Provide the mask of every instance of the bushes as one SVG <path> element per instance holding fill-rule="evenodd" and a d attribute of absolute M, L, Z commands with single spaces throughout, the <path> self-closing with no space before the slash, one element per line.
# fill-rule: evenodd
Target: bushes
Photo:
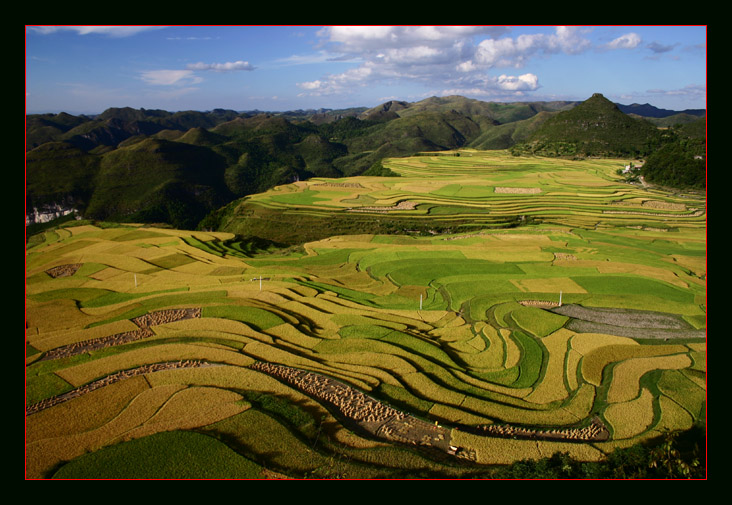
<path fill-rule="evenodd" d="M 705 142 L 698 140 L 688 140 L 686 141 L 678 141 L 663 147 L 648 157 L 642 169 L 642 173 L 648 182 L 668 186 L 684 188 L 706 188 L 706 175 Z"/>
<path fill-rule="evenodd" d="M 584 478 L 597 479 L 706 479 L 706 466 L 703 461 L 704 449 L 700 446 L 705 443 L 703 430 L 698 427 L 683 433 L 668 433 L 648 444 L 638 444 L 625 449 L 618 449 L 611 453 L 604 462 L 581 462 L 573 459 L 566 453 L 556 453 L 550 457 L 535 461 L 525 460 L 491 472 L 490 477 L 508 479 L 580 479 Z"/>

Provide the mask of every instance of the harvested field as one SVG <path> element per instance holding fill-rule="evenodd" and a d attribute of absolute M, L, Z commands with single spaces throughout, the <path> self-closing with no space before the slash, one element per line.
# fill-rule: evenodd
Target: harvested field
<path fill-rule="evenodd" d="M 529 188 L 507 187 L 496 187 L 494 191 L 500 194 L 537 194 L 541 193 L 541 188 Z"/>
<path fill-rule="evenodd" d="M 450 430 L 427 423 L 390 407 L 338 381 L 316 374 L 269 363 L 257 362 L 253 368 L 284 380 L 298 389 L 334 407 L 343 415 L 377 437 L 408 444 L 433 447 L 446 452 L 455 451 L 450 448 Z"/>
<path fill-rule="evenodd" d="M 45 271 L 47 274 L 54 278 L 65 277 L 74 275 L 78 269 L 83 265 L 81 264 L 69 264 L 65 265 L 61 265 Z"/>
<path fill-rule="evenodd" d="M 479 434 L 488 434 L 494 436 L 516 439 L 553 440 L 590 442 L 597 441 L 605 441 L 609 439 L 609 432 L 605 426 L 599 418 L 594 417 L 590 425 L 582 428 L 570 428 L 545 430 L 524 428 L 507 425 L 491 425 L 481 426 L 469 431 Z"/>
<path fill-rule="evenodd" d="M 393 211 L 408 210 L 414 210 L 418 204 L 415 202 L 406 201 L 402 201 L 397 204 L 389 207 L 382 207 L 378 206 L 353 208 L 347 209 L 351 212 L 362 212 L 381 213 L 385 213 Z"/>
<path fill-rule="evenodd" d="M 578 305 L 569 304 L 551 309 L 553 312 L 573 318 L 564 327 L 579 333 L 599 333 L 643 339 L 681 339 L 706 338 L 706 330 L 696 330 L 680 317 L 675 315 L 648 311 L 640 311 L 628 309 L 589 308 Z"/>

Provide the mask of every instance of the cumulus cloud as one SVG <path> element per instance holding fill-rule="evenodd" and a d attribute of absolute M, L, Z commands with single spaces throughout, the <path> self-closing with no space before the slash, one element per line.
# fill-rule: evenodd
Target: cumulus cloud
<path fill-rule="evenodd" d="M 322 38 L 321 47 L 332 55 L 331 59 L 358 61 L 359 66 L 342 73 L 323 76 L 316 80 L 298 83 L 304 94 L 317 95 L 344 93 L 358 86 L 403 82 L 421 82 L 424 86 L 460 89 L 483 89 L 487 93 L 523 93 L 539 88 L 538 77 L 533 74 L 492 76 L 487 73 L 494 69 L 523 67 L 532 57 L 557 53 L 577 54 L 590 48 L 591 44 L 585 37 L 584 29 L 573 27 L 556 27 L 553 32 L 523 35 L 513 38 L 505 36 L 509 31 L 508 27 L 462 26 L 426 26 L 404 27 L 378 26 L 327 27 L 318 32 Z"/>
<path fill-rule="evenodd" d="M 498 36 L 508 31 L 507 27 L 462 26 L 334 26 L 325 28 L 319 32 L 319 36 L 323 39 L 324 43 L 335 47 L 337 52 L 362 54 L 372 51 L 410 47 L 423 44 L 433 47 L 450 47 L 455 40 L 468 38 L 477 35 Z"/>
<path fill-rule="evenodd" d="M 207 70 L 219 72 L 244 71 L 251 71 L 255 69 L 249 62 L 243 61 L 234 61 L 236 62 L 214 63 L 205 63 L 201 62 L 190 64 L 188 64 L 186 68 L 190 70 Z"/>
<path fill-rule="evenodd" d="M 502 90 L 517 91 L 532 91 L 538 89 L 538 76 L 528 73 L 518 76 L 513 76 L 501 75 L 495 81 L 498 88 Z"/>
<path fill-rule="evenodd" d="M 557 27 L 554 34 L 525 34 L 515 38 L 487 39 L 479 43 L 475 55 L 475 64 L 486 67 L 512 67 L 519 68 L 525 65 L 528 60 L 537 55 L 555 54 L 562 52 L 568 54 L 578 54 L 588 49 L 592 43 L 584 37 L 581 29 L 573 27 Z"/>
<path fill-rule="evenodd" d="M 634 33 L 629 33 L 621 36 L 604 45 L 603 47 L 610 50 L 623 49 L 633 49 L 637 47 L 642 42 L 641 38 L 638 34 Z"/>

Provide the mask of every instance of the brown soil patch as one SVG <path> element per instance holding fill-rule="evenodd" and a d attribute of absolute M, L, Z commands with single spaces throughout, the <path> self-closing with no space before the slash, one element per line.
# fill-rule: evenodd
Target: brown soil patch
<path fill-rule="evenodd" d="M 668 210 L 686 211 L 687 209 L 686 205 L 681 203 L 677 203 L 667 202 L 652 200 L 643 201 L 642 206 L 648 208 Z"/>
<path fill-rule="evenodd" d="M 494 191 L 495 193 L 510 194 L 536 194 L 541 193 L 541 189 L 537 188 L 524 188 L 502 187 L 495 187 Z"/>
<path fill-rule="evenodd" d="M 537 300 L 523 300 L 518 302 L 519 303 L 524 306 L 536 307 L 540 308 L 549 309 L 554 308 L 559 306 L 558 302 L 554 302 Z"/>
<path fill-rule="evenodd" d="M 313 184 L 312 187 L 325 187 L 346 188 L 364 188 L 360 183 L 341 183 L 329 182 L 327 183 L 321 183 Z"/>
<path fill-rule="evenodd" d="M 696 330 L 679 316 L 665 313 L 627 309 L 593 308 L 584 307 L 580 305 L 569 304 L 553 308 L 551 311 L 571 318 L 565 327 L 573 331 L 583 333 L 601 333 L 632 338 L 653 339 L 706 338 L 706 330 Z"/>
<path fill-rule="evenodd" d="M 181 309 L 170 309 L 152 312 L 135 318 L 131 321 L 141 328 L 148 328 L 152 326 L 164 324 L 192 318 L 201 318 L 201 308 L 185 308 Z"/>
<path fill-rule="evenodd" d="M 599 418 L 595 417 L 589 426 L 581 428 L 539 430 L 507 425 L 491 425 L 481 426 L 474 430 L 477 433 L 486 433 L 494 436 L 510 438 L 522 438 L 542 440 L 573 441 L 590 442 L 605 441 L 610 438 L 609 431 Z"/>
<path fill-rule="evenodd" d="M 74 275 L 78 269 L 83 265 L 81 264 L 65 264 L 67 265 L 62 265 L 46 270 L 47 274 L 54 278 L 65 277 Z"/>
<path fill-rule="evenodd" d="M 385 213 L 393 211 L 408 210 L 414 210 L 417 206 L 417 202 L 404 201 L 400 201 L 397 205 L 389 207 L 361 207 L 348 209 L 348 211 L 353 212 Z"/>

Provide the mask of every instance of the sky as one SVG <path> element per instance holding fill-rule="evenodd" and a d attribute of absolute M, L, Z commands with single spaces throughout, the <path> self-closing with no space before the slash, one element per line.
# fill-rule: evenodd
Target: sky
<path fill-rule="evenodd" d="M 585 100 L 596 92 L 619 104 L 648 103 L 659 108 L 677 110 L 706 108 L 706 26 L 199 26 L 25 26 L 26 113 L 98 114 L 111 107 L 204 111 L 220 108 L 241 111 L 282 111 L 302 109 L 374 107 L 390 100 L 414 102 L 433 96 L 459 95 L 485 101 L 511 102 L 520 101 Z"/>

